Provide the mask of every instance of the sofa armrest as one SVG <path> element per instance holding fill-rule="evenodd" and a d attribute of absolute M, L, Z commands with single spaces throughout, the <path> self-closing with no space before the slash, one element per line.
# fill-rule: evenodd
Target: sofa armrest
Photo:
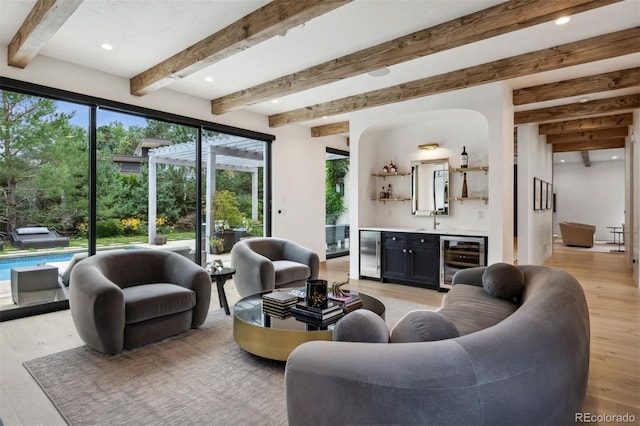
<path fill-rule="evenodd" d="M 194 291 L 196 295 L 196 304 L 193 309 L 192 322 L 191 327 L 197 327 L 203 324 L 208 314 L 212 289 L 211 278 L 207 271 L 185 257 L 177 253 L 171 253 L 165 263 L 165 275 L 169 282 Z"/>
<path fill-rule="evenodd" d="M 119 352 L 123 349 L 124 343 L 125 313 L 124 295 L 120 287 L 105 277 L 100 270 L 88 259 L 72 269 L 69 288 L 69 302 L 72 318 L 79 335 L 89 345 L 108 354 Z"/>
<path fill-rule="evenodd" d="M 461 284 L 465 284 L 477 286 L 482 287 L 482 276 L 486 268 L 487 267 L 476 267 L 474 268 L 470 268 L 457 271 L 454 275 L 452 281 L 452 285 Z"/>
<path fill-rule="evenodd" d="M 236 270 L 234 277 L 234 282 L 240 296 L 244 297 L 264 291 L 275 289 L 275 270 L 272 262 L 267 258 L 253 251 L 248 245 L 242 244 L 237 244 L 232 248 L 231 255 L 231 261 L 232 265 Z"/>
<path fill-rule="evenodd" d="M 305 343 L 294 350 L 288 358 L 285 375 L 285 385 L 288 419 L 290 425 L 415 424 L 469 424 L 478 411 L 476 379 L 470 359 L 464 350 L 452 340 L 443 340 L 438 342 L 388 344 L 382 343 L 329 342 L 319 341 Z M 455 365 L 456 375 L 448 374 Z"/>
<path fill-rule="evenodd" d="M 291 241 L 285 241 L 283 248 L 283 255 L 285 259 L 300 263 L 309 266 L 311 271 L 309 279 L 317 279 L 319 275 L 319 258 L 317 254 L 311 250 L 296 243 Z"/>

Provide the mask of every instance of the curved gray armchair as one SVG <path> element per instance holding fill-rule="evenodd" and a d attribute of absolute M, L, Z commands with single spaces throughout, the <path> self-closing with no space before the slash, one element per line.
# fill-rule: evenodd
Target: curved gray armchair
<path fill-rule="evenodd" d="M 162 339 L 202 325 L 207 317 L 211 296 L 211 281 L 207 271 L 179 254 L 163 250 L 138 249 L 99 253 L 81 261 L 73 268 L 70 279 L 69 296 L 71 315 L 78 333 L 86 344 L 98 351 L 109 354 Z"/>
<path fill-rule="evenodd" d="M 262 238 L 251 238 L 239 241 L 233 247 L 231 254 L 231 264 L 237 271 L 234 277 L 234 281 L 239 294 L 243 297 L 257 293 L 283 287 L 299 287 L 304 286 L 307 279 L 317 279 L 319 271 L 319 258 L 316 253 L 294 242 L 284 239 L 269 237 Z"/>

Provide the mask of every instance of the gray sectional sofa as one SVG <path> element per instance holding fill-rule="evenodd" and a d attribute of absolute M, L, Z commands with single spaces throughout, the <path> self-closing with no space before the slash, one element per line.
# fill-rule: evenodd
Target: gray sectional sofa
<path fill-rule="evenodd" d="M 287 362 L 285 378 L 288 416 L 290 425 L 387 424 L 454 425 L 573 425 L 575 413 L 580 412 L 586 391 L 589 363 L 590 329 L 588 309 L 582 288 L 572 276 L 559 269 L 534 265 L 512 267 L 522 278 L 522 286 L 516 294 L 502 294 L 499 286 L 492 288 L 483 267 L 459 271 L 454 277 L 453 286 L 439 311 L 406 315 L 382 340 L 407 343 L 379 343 L 344 341 L 320 341 L 305 343 L 292 352 Z M 359 328 L 382 327 L 378 323 L 349 325 L 348 314 L 337 325 L 333 335 L 353 335 Z M 369 335 L 384 336 L 384 330 Z"/>

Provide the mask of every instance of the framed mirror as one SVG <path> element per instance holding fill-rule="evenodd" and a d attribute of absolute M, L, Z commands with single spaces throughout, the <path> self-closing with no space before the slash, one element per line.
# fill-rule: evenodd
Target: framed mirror
<path fill-rule="evenodd" d="M 449 158 L 443 159 L 413 161 L 411 164 L 412 178 L 412 190 L 411 194 L 412 208 L 412 214 L 420 216 L 443 215 L 449 215 L 449 194 L 448 190 L 449 180 Z"/>

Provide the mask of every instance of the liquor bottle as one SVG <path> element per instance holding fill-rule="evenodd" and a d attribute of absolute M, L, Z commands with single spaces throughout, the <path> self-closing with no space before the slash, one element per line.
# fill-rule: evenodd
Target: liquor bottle
<path fill-rule="evenodd" d="M 462 199 L 463 198 L 467 198 L 468 197 L 468 193 L 467 182 L 466 171 L 463 175 L 462 196 L 461 194 Z"/>
<path fill-rule="evenodd" d="M 394 198 L 393 195 L 392 185 L 390 184 L 388 184 L 387 194 L 387 198 L 392 199 L 390 198 Z"/>
<path fill-rule="evenodd" d="M 393 162 L 394 161 L 390 161 L 390 163 L 388 167 L 389 171 L 389 173 L 397 173 L 397 168 Z"/>
<path fill-rule="evenodd" d="M 461 154 L 461 168 L 467 168 L 468 166 L 468 155 L 466 151 L 466 147 L 464 146 L 463 145 L 463 150 Z"/>

